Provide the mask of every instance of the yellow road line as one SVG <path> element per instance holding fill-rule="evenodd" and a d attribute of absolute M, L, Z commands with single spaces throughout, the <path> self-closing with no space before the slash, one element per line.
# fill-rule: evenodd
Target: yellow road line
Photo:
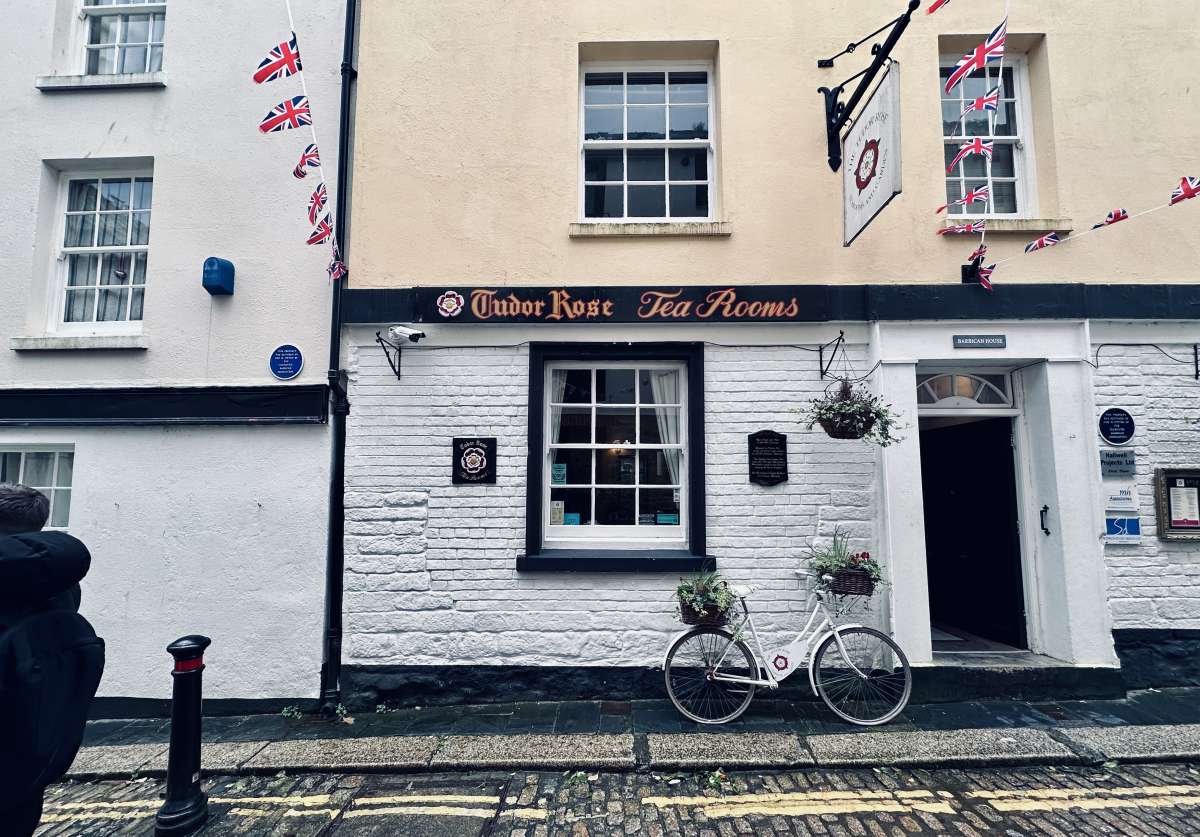
<path fill-rule="evenodd" d="M 493 808 L 484 809 L 431 805 L 400 805 L 402 806 L 374 807 L 350 810 L 343 814 L 343 819 L 385 816 L 433 816 L 490 818 L 497 815 L 497 810 Z M 498 812 L 502 816 L 509 816 L 519 819 L 542 820 L 547 818 L 547 811 L 533 808 L 516 808 Z"/>
<path fill-rule="evenodd" d="M 274 804 L 308 806 L 326 805 L 332 802 L 332 794 L 317 794 L 315 795 L 271 796 L 247 797 L 210 797 L 209 802 L 216 804 Z"/>
<path fill-rule="evenodd" d="M 354 806 L 379 804 L 393 804 L 441 802 L 462 803 L 498 806 L 502 799 L 498 796 L 488 796 L 457 794 L 421 794 L 419 795 L 398 795 L 371 797 L 359 797 L 354 800 Z"/>
<path fill-rule="evenodd" d="M 97 810 L 93 811 L 57 814 L 44 814 L 40 820 L 43 824 L 91 820 L 129 820 L 149 818 L 155 815 L 156 811 L 118 810 Z"/>
<path fill-rule="evenodd" d="M 774 802 L 806 802 L 862 800 L 914 800 L 934 798 L 934 792 L 926 790 L 896 791 L 821 791 L 799 792 L 770 792 L 758 794 L 729 795 L 721 797 L 702 796 L 684 797 L 647 797 L 642 800 L 643 804 L 661 807 L 670 806 L 702 806 L 716 804 L 756 803 L 765 801 Z"/>
<path fill-rule="evenodd" d="M 1066 788 L 986 791 L 971 791 L 966 794 L 970 798 L 993 799 L 1020 798 L 1054 799 L 1077 798 L 1100 796 L 1151 795 L 1162 795 L 1200 793 L 1200 785 L 1166 785 L 1158 786 L 1095 788 Z"/>
<path fill-rule="evenodd" d="M 1097 810 L 1127 807 L 1168 807 L 1200 805 L 1200 794 L 1191 796 L 1150 796 L 1140 797 L 1128 796 L 1116 798 L 1042 799 L 1019 800 L 1015 799 L 988 801 L 989 805 L 999 811 L 1037 811 L 1074 809 Z"/>
<path fill-rule="evenodd" d="M 326 815 L 331 819 L 335 818 L 340 810 L 339 808 L 325 808 L 289 809 L 283 812 L 279 812 L 268 809 L 256 808 L 234 808 L 229 812 L 233 815 L 255 818 L 262 818 L 279 816 L 284 817 L 297 817 Z"/>
<path fill-rule="evenodd" d="M 748 814 L 797 816 L 839 814 L 886 813 L 907 813 L 920 812 L 952 815 L 956 813 L 948 802 L 916 803 L 908 804 L 897 801 L 874 801 L 864 800 L 859 802 L 847 801 L 779 802 L 745 803 L 730 805 L 715 804 L 703 807 L 703 813 L 709 818 L 727 818 L 744 816 Z"/>
<path fill-rule="evenodd" d="M 153 800 L 135 800 L 110 802 L 106 801 L 80 802 L 48 803 L 45 807 L 46 811 L 70 810 L 113 809 L 159 807 L 163 801 L 151 799 Z"/>

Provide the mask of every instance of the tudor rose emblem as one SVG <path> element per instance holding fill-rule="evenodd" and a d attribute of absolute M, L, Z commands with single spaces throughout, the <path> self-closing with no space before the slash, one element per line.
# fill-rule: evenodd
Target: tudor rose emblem
<path fill-rule="evenodd" d="M 457 317 L 463 310 L 465 301 L 462 295 L 455 291 L 446 291 L 439 296 L 436 303 L 438 312 L 444 317 Z"/>
<path fill-rule="evenodd" d="M 879 161 L 880 151 L 878 138 L 866 141 L 859 157 L 855 173 L 855 181 L 857 189 L 861 193 L 868 187 L 876 175 Z"/>
<path fill-rule="evenodd" d="M 470 446 L 464 449 L 461 458 L 461 466 L 466 473 L 472 475 L 476 475 L 484 471 L 487 466 L 487 459 L 486 452 L 481 446 Z"/>
<path fill-rule="evenodd" d="M 773 660 L 773 665 L 777 671 L 784 671 L 789 667 L 789 662 L 786 656 L 782 655 L 776 655 Z"/>

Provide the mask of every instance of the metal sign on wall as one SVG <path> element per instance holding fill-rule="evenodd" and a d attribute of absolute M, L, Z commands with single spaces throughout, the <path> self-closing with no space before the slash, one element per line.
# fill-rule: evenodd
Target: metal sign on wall
<path fill-rule="evenodd" d="M 844 246 L 849 247 L 854 241 L 902 189 L 899 67 L 893 61 L 875 92 L 843 139 L 842 150 L 843 160 Z"/>

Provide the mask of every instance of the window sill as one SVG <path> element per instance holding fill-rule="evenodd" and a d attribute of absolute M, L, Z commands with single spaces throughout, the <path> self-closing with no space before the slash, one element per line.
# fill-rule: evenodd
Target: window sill
<path fill-rule="evenodd" d="M 36 77 L 35 86 L 44 93 L 93 90 L 133 89 L 166 88 L 165 74 L 160 71 L 147 73 L 95 75 L 49 75 Z"/>
<path fill-rule="evenodd" d="M 11 351 L 59 351 L 82 350 L 148 350 L 148 342 L 143 335 L 78 335 L 68 336 L 57 335 L 53 336 L 36 336 L 10 337 L 9 344 Z"/>
<path fill-rule="evenodd" d="M 1073 229 L 1073 223 L 1070 219 L 1022 218 L 979 218 L 966 215 L 959 215 L 945 220 L 944 224 L 946 228 L 969 221 L 986 221 L 987 233 L 1036 233 L 1059 232 L 1070 233 Z"/>
<path fill-rule="evenodd" d="M 684 237 L 702 236 L 725 237 L 732 235 L 732 226 L 730 222 L 699 221 L 692 222 L 632 223 L 597 222 L 573 223 L 569 225 L 569 237 L 574 238 L 643 237 L 647 236 Z"/>
<path fill-rule="evenodd" d="M 683 550 L 615 550 L 593 549 L 548 549 L 536 556 L 522 555 L 517 557 L 517 567 L 518 572 L 535 571 L 611 572 L 688 572 L 714 567 L 715 560 L 708 556 L 692 554 Z"/>

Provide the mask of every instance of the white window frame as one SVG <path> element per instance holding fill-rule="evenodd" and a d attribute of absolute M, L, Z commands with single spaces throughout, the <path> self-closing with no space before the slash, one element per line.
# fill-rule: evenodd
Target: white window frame
<path fill-rule="evenodd" d="M 1009 417 L 1021 415 L 1017 406 L 1012 373 L 1006 368 L 932 368 L 919 367 L 917 371 L 917 382 L 915 389 L 919 390 L 934 378 L 945 376 L 964 376 L 979 380 L 989 387 L 999 390 L 982 376 L 1002 377 L 1005 385 L 1004 391 L 1000 393 L 1006 400 L 1001 404 L 982 404 L 977 401 L 957 396 L 952 396 L 933 403 L 922 403 L 918 401 L 917 407 L 920 417 L 955 417 L 966 415 L 981 417 Z"/>
<path fill-rule="evenodd" d="M 154 170 L 143 168 L 126 169 L 82 170 L 67 170 L 60 173 L 56 201 L 57 218 L 53 230 L 52 252 L 54 261 L 50 272 L 51 280 L 56 285 L 48 297 L 50 303 L 47 315 L 47 332 L 65 335 L 140 335 L 143 330 L 145 298 L 143 296 L 143 320 L 65 322 L 65 309 L 69 263 L 68 256 L 91 252 L 95 254 L 114 252 L 147 253 L 146 283 L 142 287 L 149 287 L 151 279 L 149 260 L 150 245 L 98 246 L 89 248 L 67 247 L 65 243 L 70 181 L 75 180 L 135 179 L 146 178 L 154 180 Z M 150 215 L 153 229 L 154 202 L 152 195 Z"/>
<path fill-rule="evenodd" d="M 718 126 L 716 103 L 715 64 L 710 61 L 678 61 L 658 60 L 626 62 L 616 61 L 589 62 L 580 64 L 578 100 L 578 133 L 580 145 L 578 159 L 578 200 L 577 213 L 580 223 L 589 224 L 700 223 L 716 220 L 718 207 L 717 170 Z M 705 140 L 670 140 L 670 111 L 667 103 L 667 140 L 585 140 L 585 80 L 588 73 L 681 72 L 707 72 L 709 135 Z M 590 217 L 585 215 L 586 203 L 585 150 L 632 149 L 639 148 L 707 148 L 708 216 L 670 217 L 669 167 L 664 173 L 665 207 L 667 215 L 660 217 L 628 216 L 628 169 L 623 170 L 623 217 Z M 622 106 L 623 121 L 628 134 L 628 103 Z M 657 185 L 656 180 L 645 185 Z M 669 103 L 669 78 L 667 99 Z"/>
<path fill-rule="evenodd" d="M 55 454 L 55 459 L 51 469 L 52 485 L 48 486 L 30 485 L 46 494 L 51 503 L 50 513 L 44 530 L 67 531 L 70 525 L 71 508 L 74 498 L 74 447 L 70 445 L 35 444 L 33 445 L 8 445 L 0 446 L 0 457 L 9 454 L 18 454 L 22 457 L 17 478 L 7 481 L 25 484 L 26 455 L 41 453 Z M 68 492 L 67 523 L 62 526 L 52 525 L 57 499 L 55 495 L 55 489 Z M 60 454 L 70 454 L 72 458 L 72 478 L 70 485 L 58 486 Z"/>
<path fill-rule="evenodd" d="M 543 473 L 541 495 L 543 528 L 542 535 L 543 547 L 547 549 L 688 549 L 690 463 L 688 457 L 688 411 L 687 364 L 679 361 L 597 360 L 582 361 L 556 360 L 546 362 L 544 370 L 543 433 Z M 675 525 L 636 525 L 602 526 L 594 524 L 596 487 L 632 488 L 628 485 L 596 484 L 595 457 L 592 466 L 592 522 L 586 525 L 550 525 L 551 489 L 564 487 L 552 485 L 551 453 L 554 448 L 581 450 L 602 450 L 612 448 L 612 444 L 582 443 L 551 444 L 554 404 L 551 400 L 553 371 L 563 369 L 674 369 L 679 374 L 679 416 L 680 440 L 677 445 L 637 444 L 622 447 L 634 450 L 678 450 L 680 455 L 679 494 L 679 523 Z M 596 406 L 634 406 L 596 404 L 594 373 L 590 405 L 566 404 L 561 406 L 572 407 L 590 406 L 592 410 L 592 438 L 595 438 Z M 635 519 L 640 474 L 635 463 Z M 636 427 L 640 427 L 641 409 L 651 407 L 639 404 L 635 407 Z M 657 484 L 654 488 L 670 488 Z M 635 393 L 640 389 L 635 381 Z"/>
<path fill-rule="evenodd" d="M 1014 213 L 981 212 L 976 203 L 958 207 L 952 206 L 947 209 L 947 217 L 955 220 L 1010 219 L 1022 219 L 1039 217 L 1032 121 L 1033 117 L 1027 56 L 1019 54 L 1010 54 L 1005 56 L 1003 69 L 1011 69 L 1016 90 L 1018 129 L 1015 139 L 1002 139 L 995 142 L 1013 145 L 1014 172 L 1018 212 Z M 940 67 L 955 67 L 962 54 L 941 55 Z M 972 136 L 943 138 L 943 145 L 958 147 Z M 943 93 L 939 74 L 939 126 L 941 126 Z M 985 162 L 988 174 L 987 183 L 991 183 L 991 160 Z M 942 177 L 943 194 L 950 175 L 944 173 Z M 988 65 L 991 70 L 999 69 L 997 65 Z M 983 178 L 964 177 L 963 181 Z M 1002 99 L 1009 94 L 1002 92 Z"/>
<path fill-rule="evenodd" d="M 81 45 L 79 61 L 79 74 L 98 77 L 133 75 L 129 73 L 88 73 L 88 61 L 90 53 L 94 51 L 88 43 L 92 18 L 125 15 L 146 15 L 161 14 L 166 17 L 168 3 L 164 0 L 154 0 L 154 2 L 136 3 L 127 2 L 107 5 L 86 5 L 84 0 L 76 0 L 80 7 L 78 17 L 79 25 L 75 41 Z M 151 41 L 147 42 L 147 66 L 149 61 L 149 45 L 154 44 L 161 46 L 165 63 L 165 21 L 163 39 L 162 43 Z M 142 72 L 159 72 L 145 70 Z"/>

